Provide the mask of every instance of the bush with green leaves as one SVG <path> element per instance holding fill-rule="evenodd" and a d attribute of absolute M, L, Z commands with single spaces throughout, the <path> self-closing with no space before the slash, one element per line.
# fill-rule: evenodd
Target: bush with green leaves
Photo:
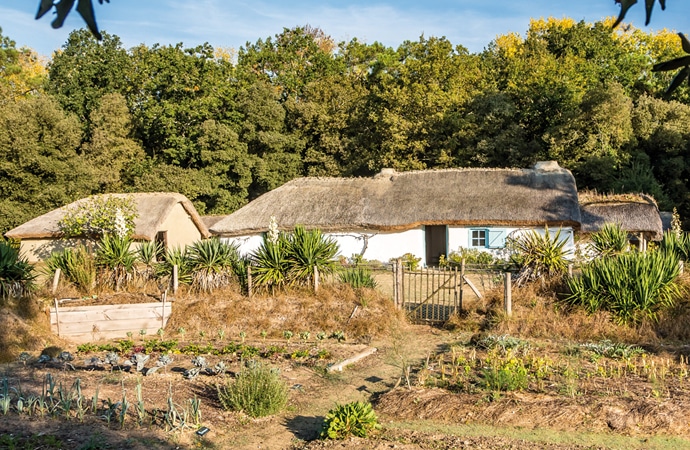
<path fill-rule="evenodd" d="M 218 398 L 222 407 L 228 410 L 241 411 L 253 418 L 262 417 L 278 413 L 286 406 L 288 397 L 288 389 L 286 384 L 280 377 L 278 370 L 262 364 L 258 363 L 246 368 L 239 373 L 234 381 L 228 381 L 225 385 L 217 385 Z"/>
<path fill-rule="evenodd" d="M 328 275 L 334 273 L 336 266 L 336 256 L 339 251 L 338 243 L 332 238 L 325 235 L 318 229 L 307 230 L 303 226 L 297 225 L 293 232 L 288 235 L 286 252 L 289 266 L 289 277 L 292 284 L 308 284 L 313 281 L 316 269 L 322 275 Z"/>
<path fill-rule="evenodd" d="M 620 224 L 607 223 L 598 231 L 592 234 L 591 239 L 593 249 L 597 256 L 608 257 L 626 252 L 629 248 L 628 236 L 627 232 L 623 230 Z"/>
<path fill-rule="evenodd" d="M 172 277 L 174 265 L 178 267 L 178 280 L 179 284 L 190 285 L 192 281 L 192 266 L 187 247 L 174 247 L 166 250 L 162 261 L 156 265 L 156 278 Z"/>
<path fill-rule="evenodd" d="M 679 260 L 675 254 L 659 251 L 653 251 L 645 253 L 631 252 L 608 258 L 595 259 L 582 267 L 580 275 L 566 280 L 570 294 L 563 300 L 569 305 L 582 307 L 590 314 L 601 310 L 610 312 L 617 323 L 633 325 L 638 324 L 645 319 L 657 322 L 660 311 L 674 306 L 680 295 L 680 288 L 677 280 L 679 273 Z"/>
<path fill-rule="evenodd" d="M 134 229 L 134 221 L 138 214 L 135 203 L 134 198 L 108 195 L 97 195 L 81 201 L 75 205 L 67 209 L 64 216 L 58 223 L 59 230 L 67 237 L 83 236 L 92 239 L 98 239 L 106 234 L 113 234 L 121 236 L 130 236 Z"/>
<path fill-rule="evenodd" d="M 323 426 L 319 436 L 323 439 L 343 439 L 353 436 L 365 438 L 372 432 L 381 428 L 376 415 L 371 404 L 367 402 L 356 401 L 342 405 L 338 405 L 329 411 L 325 418 Z"/>
<path fill-rule="evenodd" d="M 54 252 L 46 260 L 46 272 L 52 277 L 58 268 L 60 269 L 63 277 L 71 283 L 79 290 L 84 293 L 88 293 L 94 288 L 96 280 L 96 265 L 94 256 L 85 246 L 81 245 L 74 248 L 67 248 L 61 251 Z"/>
<path fill-rule="evenodd" d="M 104 234 L 98 243 L 96 254 L 96 263 L 102 276 L 100 281 L 113 288 L 117 291 L 131 281 L 133 278 L 136 259 L 136 253 L 131 249 L 133 241 L 130 237 L 113 234 Z"/>
<path fill-rule="evenodd" d="M 21 256 L 18 248 L 10 242 L 0 240 L 0 299 L 17 298 L 29 294 L 34 288 L 34 281 L 36 276 L 34 272 L 34 266 Z"/>
<path fill-rule="evenodd" d="M 234 268 L 237 264 L 240 258 L 239 249 L 238 245 L 225 243 L 216 238 L 212 238 L 195 242 L 189 249 L 189 257 L 192 274 L 192 287 L 200 291 L 207 292 L 211 292 L 216 289 L 228 286 L 232 281 L 234 273 Z"/>
<path fill-rule="evenodd" d="M 508 244 L 511 251 L 511 263 L 517 267 L 519 272 L 515 280 L 518 286 L 533 281 L 551 279 L 564 275 L 567 271 L 569 250 L 566 249 L 567 239 L 562 237 L 560 228 L 553 236 L 547 227 L 543 234 L 536 230 L 531 230 L 509 240 Z"/>
<path fill-rule="evenodd" d="M 401 260 L 403 267 L 407 270 L 414 271 L 418 269 L 422 258 L 418 257 L 411 253 L 406 253 L 398 258 L 391 258 L 390 262 L 392 263 L 399 259 Z"/>
<path fill-rule="evenodd" d="M 367 288 L 374 289 L 377 285 L 371 270 L 365 267 L 354 267 L 350 268 L 346 268 L 338 273 L 338 278 L 341 283 L 349 285 L 354 289 Z"/>
<path fill-rule="evenodd" d="M 459 250 L 450 252 L 447 257 L 442 255 L 439 263 L 439 267 L 446 268 L 460 267 L 464 258 L 465 264 L 472 265 L 480 265 L 485 266 L 502 264 L 506 262 L 500 258 L 496 258 L 492 253 L 473 248 L 460 248 Z"/>

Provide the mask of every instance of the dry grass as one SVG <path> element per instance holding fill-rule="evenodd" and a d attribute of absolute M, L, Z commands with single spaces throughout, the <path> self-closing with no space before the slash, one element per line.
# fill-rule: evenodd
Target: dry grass
<path fill-rule="evenodd" d="M 61 344 L 61 340 L 51 332 L 49 315 L 37 301 L 29 299 L 10 300 L 0 305 L 0 350 L 0 363 L 10 362 L 15 360 L 22 351 L 36 352 L 41 350 L 48 345 Z"/>
<path fill-rule="evenodd" d="M 343 331 L 349 340 L 364 341 L 387 332 L 392 321 L 400 319 L 402 315 L 397 311 L 389 298 L 373 290 L 355 291 L 347 286 L 326 286 L 316 294 L 308 290 L 300 291 L 295 290 L 277 295 L 256 295 L 250 299 L 230 290 L 211 295 L 178 295 L 172 315 L 166 327 L 168 334 L 183 327 L 190 335 L 202 332 L 212 335 L 223 329 L 226 336 L 236 339 L 240 332 L 246 333 L 247 338 L 258 339 L 264 330 L 269 338 L 282 338 L 284 331 L 292 331 L 296 340 L 299 332 L 308 331 L 314 334 L 320 331 L 328 333 Z"/>

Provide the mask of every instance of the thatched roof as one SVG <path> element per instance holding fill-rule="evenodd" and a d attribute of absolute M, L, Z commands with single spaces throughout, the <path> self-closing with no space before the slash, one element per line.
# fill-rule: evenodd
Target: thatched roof
<path fill-rule="evenodd" d="M 210 229 L 211 227 L 221 220 L 228 216 L 226 215 L 204 215 L 200 217 L 202 221 L 206 226 L 206 227 Z"/>
<path fill-rule="evenodd" d="M 191 202 L 184 195 L 176 193 L 134 193 L 130 194 L 101 194 L 105 196 L 111 196 L 121 198 L 131 197 L 134 201 L 139 216 L 134 220 L 135 229 L 133 239 L 153 241 L 157 232 L 176 204 L 180 203 L 200 232 L 201 236 L 205 238 L 209 236 L 209 231 Z M 9 231 L 5 234 L 8 238 L 24 239 L 57 238 L 61 236 L 58 224 L 67 211 L 80 205 L 97 196 L 84 198 L 35 218 Z"/>
<path fill-rule="evenodd" d="M 663 233 L 661 217 L 655 200 L 650 196 L 643 194 L 602 195 L 594 193 L 582 193 L 580 197 L 582 224 L 581 229 L 582 233 L 593 233 L 598 231 L 607 223 L 615 223 L 620 225 L 622 229 L 630 233 L 645 233 L 650 240 L 661 240 Z"/>
<path fill-rule="evenodd" d="M 357 230 L 374 230 L 387 231 L 411 229 L 423 225 L 487 226 L 579 226 L 580 216 L 575 180 L 569 171 L 561 168 L 554 162 L 536 164 L 535 169 L 454 169 L 400 172 L 388 168 L 372 178 L 304 178 L 296 179 L 256 199 L 211 227 L 211 232 L 225 236 L 236 236 L 266 232 L 271 216 L 275 216 L 280 229 L 290 229 L 299 224 L 324 231 Z"/>

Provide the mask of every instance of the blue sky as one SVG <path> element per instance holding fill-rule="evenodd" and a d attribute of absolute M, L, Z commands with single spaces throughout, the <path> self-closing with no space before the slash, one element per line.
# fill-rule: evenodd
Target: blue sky
<path fill-rule="evenodd" d="M 187 48 L 206 42 L 214 46 L 239 48 L 249 42 L 275 35 L 286 28 L 308 24 L 322 29 L 337 41 L 355 39 L 369 43 L 376 41 L 395 48 L 405 40 L 417 40 L 422 33 L 426 36 L 445 36 L 454 44 L 461 44 L 473 52 L 480 52 L 495 36 L 511 32 L 526 33 L 530 17 L 567 17 L 591 22 L 619 14 L 619 7 L 611 0 L 432 0 L 422 1 L 400 0 L 311 1 L 307 0 L 278 1 L 272 0 L 117 0 L 101 5 L 94 1 L 97 20 L 101 29 L 119 36 L 127 49 L 143 42 L 147 45 L 184 43 Z M 64 44 L 70 31 L 85 25 L 74 10 L 61 30 L 51 29 L 49 13 L 38 21 L 34 20 L 39 0 L 0 0 L 0 26 L 4 35 L 14 39 L 18 46 L 28 46 L 47 56 Z M 650 26 L 644 29 L 644 1 L 640 0 L 628 13 L 626 21 L 646 30 L 668 28 L 690 33 L 690 0 L 669 0 L 665 12 L 656 4 Z"/>

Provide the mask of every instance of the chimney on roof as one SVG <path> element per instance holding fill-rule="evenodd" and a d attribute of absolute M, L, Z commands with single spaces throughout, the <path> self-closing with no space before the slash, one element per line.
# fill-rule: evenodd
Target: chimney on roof
<path fill-rule="evenodd" d="M 559 165 L 557 161 L 539 161 L 534 164 L 533 170 L 540 172 L 557 172 L 563 170 Z"/>
<path fill-rule="evenodd" d="M 396 170 L 392 168 L 382 168 L 380 172 L 373 177 L 376 178 L 390 178 L 394 176 L 396 174 Z"/>

